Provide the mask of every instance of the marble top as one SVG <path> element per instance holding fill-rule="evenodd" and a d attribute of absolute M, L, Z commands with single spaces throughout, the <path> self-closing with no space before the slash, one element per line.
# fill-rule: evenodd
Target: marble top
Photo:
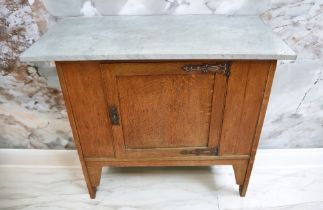
<path fill-rule="evenodd" d="M 60 21 L 44 34 L 40 39 L 21 55 L 21 61 L 64 61 L 87 60 L 134 60 L 157 59 L 173 60 L 174 59 L 244 59 L 285 60 L 296 59 L 296 54 L 278 37 L 265 25 L 259 17 L 255 16 L 229 16 L 207 15 L 192 15 L 170 16 L 162 15 L 164 16 L 113 16 L 82 18 L 67 18 Z"/>

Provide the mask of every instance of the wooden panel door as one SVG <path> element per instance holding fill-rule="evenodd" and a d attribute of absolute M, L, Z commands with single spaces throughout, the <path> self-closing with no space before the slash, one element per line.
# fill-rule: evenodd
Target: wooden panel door
<path fill-rule="evenodd" d="M 185 71 L 182 67 L 192 64 L 187 62 L 167 62 L 137 63 L 110 63 L 101 65 L 102 75 L 106 86 L 107 104 L 110 114 L 110 118 L 117 157 L 129 158 L 177 156 L 200 155 L 216 155 L 216 151 L 218 147 L 222 122 L 224 104 L 227 81 L 227 76 L 222 74 L 212 72 L 192 71 Z M 194 66 L 203 65 L 203 62 L 194 62 Z M 219 65 L 219 63 L 214 62 L 208 65 Z"/>

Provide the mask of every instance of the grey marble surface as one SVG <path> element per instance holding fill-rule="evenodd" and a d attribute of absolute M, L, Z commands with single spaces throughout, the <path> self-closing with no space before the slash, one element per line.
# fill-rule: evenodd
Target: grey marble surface
<path fill-rule="evenodd" d="M 281 60 L 295 59 L 296 55 L 288 46 L 267 27 L 259 17 L 251 16 L 197 15 L 185 15 L 181 16 L 115 16 L 84 18 L 74 18 L 64 19 L 60 21 L 20 56 L 22 61 L 62 61 L 85 60 L 129 60 L 162 59 L 258 59 L 269 60 L 276 59 Z"/>

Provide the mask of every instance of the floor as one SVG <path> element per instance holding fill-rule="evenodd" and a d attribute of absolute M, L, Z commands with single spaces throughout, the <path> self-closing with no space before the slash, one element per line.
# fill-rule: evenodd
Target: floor
<path fill-rule="evenodd" d="M 240 198 L 238 192 L 238 187 L 235 183 L 232 167 L 227 166 L 205 167 L 175 167 L 141 168 L 105 168 L 96 199 L 92 200 L 89 198 L 75 151 L 6 151 L 0 150 L 0 209 L 31 209 L 35 210 L 42 209 L 78 209 L 137 210 L 141 209 L 148 210 L 212 210 L 234 210 L 238 209 L 255 210 L 318 210 L 323 209 L 323 149 L 303 149 L 299 150 L 259 150 L 246 198 Z"/>

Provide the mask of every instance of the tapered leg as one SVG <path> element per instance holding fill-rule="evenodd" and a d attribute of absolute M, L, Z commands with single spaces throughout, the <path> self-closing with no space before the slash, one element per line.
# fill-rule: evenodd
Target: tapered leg
<path fill-rule="evenodd" d="M 87 183 L 88 190 L 91 198 L 94 199 L 96 195 L 96 187 L 99 186 L 101 178 L 102 170 L 102 166 L 98 165 L 89 165 L 88 167 L 87 165 L 87 170 L 89 178 L 89 181 Z"/>
<path fill-rule="evenodd" d="M 241 197 L 244 197 L 248 186 L 248 181 L 249 179 L 247 171 L 248 166 L 248 162 L 247 161 L 245 162 L 238 163 L 233 165 L 234 175 L 235 173 L 236 184 L 240 185 L 239 186 L 239 192 Z M 250 174 L 249 175 L 250 177 Z"/>
<path fill-rule="evenodd" d="M 248 187 L 249 181 L 253 166 L 254 162 L 254 155 L 252 159 L 251 158 L 247 166 L 245 177 L 243 184 L 239 187 L 240 196 L 244 197 L 246 193 Z"/>

